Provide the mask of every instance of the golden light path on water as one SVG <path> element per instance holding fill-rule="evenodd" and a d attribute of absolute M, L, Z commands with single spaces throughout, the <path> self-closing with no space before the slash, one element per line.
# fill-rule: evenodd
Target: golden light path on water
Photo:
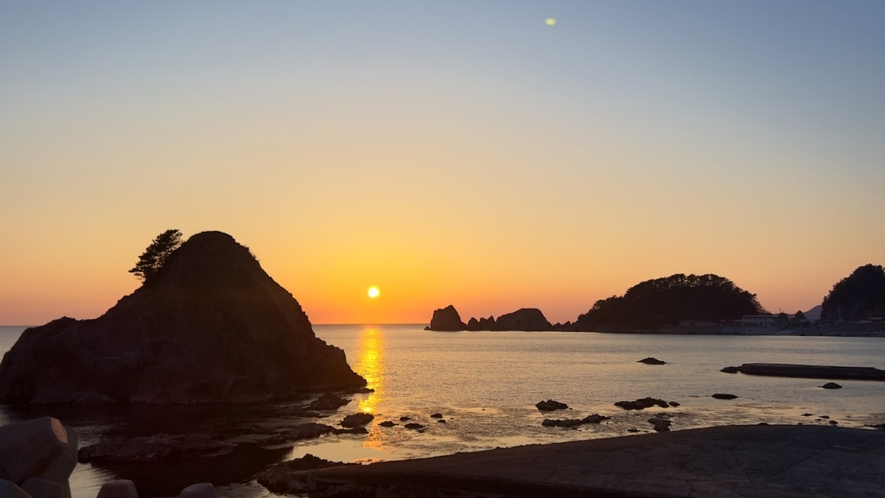
<path fill-rule="evenodd" d="M 367 379 L 367 387 L 375 391 L 359 403 L 359 410 L 364 413 L 375 413 L 377 407 L 385 398 L 385 384 L 386 366 L 384 360 L 384 334 L 379 328 L 370 326 L 362 330 L 359 335 L 358 358 L 354 366 L 355 372 Z M 384 446 L 385 433 L 377 426 L 374 422 L 362 447 L 380 449 Z"/>

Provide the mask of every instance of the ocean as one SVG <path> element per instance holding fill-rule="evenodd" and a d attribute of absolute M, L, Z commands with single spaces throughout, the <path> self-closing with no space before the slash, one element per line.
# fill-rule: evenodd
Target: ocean
<path fill-rule="evenodd" d="M 116 478 L 134 479 L 141 496 L 169 496 L 193 482 L 212 481 L 224 496 L 269 496 L 251 477 L 264 466 L 310 453 L 331 460 L 369 463 L 529 444 L 652 433 L 648 419 L 659 412 L 669 414 L 673 430 L 736 424 L 837 424 L 843 427 L 858 427 L 885 422 L 885 382 L 838 381 L 844 389 L 821 390 L 824 380 L 759 377 L 719 372 L 722 367 L 758 362 L 885 367 L 885 339 L 853 337 L 633 335 L 555 332 L 429 332 L 419 325 L 315 325 L 316 336 L 345 350 L 349 364 L 368 380 L 375 393 L 354 395 L 349 404 L 321 419 L 302 419 L 286 415 L 286 404 L 187 406 L 0 407 L 0 424 L 50 414 L 79 431 L 82 446 L 109 437 L 131 437 L 155 434 L 201 433 L 245 443 L 237 454 L 221 461 L 170 464 L 165 466 L 121 466 L 110 468 L 79 464 L 71 480 L 73 498 L 94 498 L 102 482 Z M 253 447 L 249 435 L 311 421 L 335 425 L 346 415 L 358 412 L 373 413 L 368 435 L 331 435 L 270 450 Z M 679 407 L 624 411 L 612 403 L 649 396 L 679 403 Z M 595 412 L 612 419 L 574 429 L 541 426 L 545 418 L 582 418 Z M 0 352 L 10 348 L 24 327 L 0 327 Z M 534 404 L 550 398 L 568 404 L 570 409 L 549 413 L 538 412 Z M 404 429 L 401 416 L 426 426 L 422 431 Z M 648 365 L 637 362 L 649 355 L 668 362 L 664 365 Z M 714 392 L 738 395 L 734 400 L 712 399 Z M 399 425 L 385 429 L 378 423 L 391 420 Z M 429 415 L 442 413 L 444 424 Z"/>

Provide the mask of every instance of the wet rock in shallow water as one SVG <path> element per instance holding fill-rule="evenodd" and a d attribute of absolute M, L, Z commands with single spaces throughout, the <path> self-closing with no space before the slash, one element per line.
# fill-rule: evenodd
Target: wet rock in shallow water
<path fill-rule="evenodd" d="M 681 404 L 677 402 L 673 401 L 671 401 L 667 404 L 672 407 L 677 407 L 681 406 Z"/>
<path fill-rule="evenodd" d="M 408 423 L 403 426 L 407 429 L 411 429 L 416 430 L 424 429 L 425 427 L 424 425 L 416 423 Z"/>
<path fill-rule="evenodd" d="M 830 420 L 829 423 L 829 424 L 833 425 L 837 425 L 838 423 L 838 422 L 834 420 Z"/>
<path fill-rule="evenodd" d="M 394 422 L 390 421 L 385 421 L 378 424 L 381 425 L 379 426 L 388 428 L 391 427 L 398 425 Z"/>
<path fill-rule="evenodd" d="M 440 419 L 436 421 L 439 423 L 443 423 L 443 424 L 447 423 L 447 421 L 443 419 Z"/>
<path fill-rule="evenodd" d="M 536 403 L 536 408 L 540 411 L 551 411 L 563 409 L 568 409 L 568 405 L 555 400 L 549 399 L 547 400 Z"/>
<path fill-rule="evenodd" d="M 665 418 L 659 417 L 653 417 L 647 421 L 652 424 L 655 431 L 659 432 L 663 432 L 670 431 L 671 421 Z"/>
<path fill-rule="evenodd" d="M 813 416 L 813 414 L 809 413 L 804 413 L 800 416 L 807 417 Z"/>
<path fill-rule="evenodd" d="M 340 429 L 325 424 L 313 423 L 306 423 L 297 425 L 287 431 L 270 437 L 260 441 L 259 445 L 268 445 L 283 444 L 300 440 L 317 438 L 325 434 L 334 433 Z"/>
<path fill-rule="evenodd" d="M 650 365 L 662 365 L 666 364 L 666 362 L 661 360 L 659 360 L 653 357 L 648 357 L 638 361 L 640 363 L 642 363 Z"/>
<path fill-rule="evenodd" d="M 307 453 L 303 458 L 299 458 L 272 466 L 258 475 L 257 482 L 272 492 L 279 493 L 302 494 L 308 491 L 303 475 L 298 475 L 300 471 L 314 470 L 331 467 L 357 465 L 348 463 L 335 462 L 319 458 Z"/>
<path fill-rule="evenodd" d="M 825 384 L 818 387 L 825 389 L 840 389 L 843 387 L 842 386 L 836 383 L 832 382 L 829 382 Z"/>
<path fill-rule="evenodd" d="M 114 480 L 106 483 L 102 486 L 96 498 L 138 498 L 138 497 L 134 483 L 130 480 Z"/>
<path fill-rule="evenodd" d="M 610 419 L 610 417 L 603 416 L 596 414 L 592 414 L 582 419 L 564 419 L 562 420 L 546 419 L 542 422 L 542 426 L 549 427 L 575 427 L 586 424 L 597 424 L 602 421 Z"/>
<path fill-rule="evenodd" d="M 407 416 L 403 416 L 398 419 L 402 422 L 405 422 L 411 420 L 411 418 Z"/>
<path fill-rule="evenodd" d="M 738 398 L 738 396 L 732 394 L 722 393 L 716 393 L 711 396 L 716 399 L 726 400 L 730 400 Z"/>
<path fill-rule="evenodd" d="M 667 408 L 671 406 L 668 402 L 661 399 L 646 397 L 647 398 L 638 399 L 634 401 L 620 401 L 613 404 L 626 410 L 640 410 L 654 406 L 658 406 L 662 408 Z"/>
<path fill-rule="evenodd" d="M 214 440 L 204 435 L 169 435 L 161 433 L 153 436 L 125 439 L 120 438 L 108 440 L 81 448 L 78 453 L 78 462 L 83 463 L 98 463 L 102 462 L 119 463 L 143 463 L 176 459 L 181 458 L 216 457 L 229 454 L 234 451 L 235 445 Z"/>
<path fill-rule="evenodd" d="M 350 401 L 330 393 L 326 393 L 306 406 L 306 410 L 336 410 L 342 406 L 347 405 Z"/>
<path fill-rule="evenodd" d="M 370 422 L 374 419 L 374 415 L 367 413 L 356 413 L 358 414 L 347 415 L 340 423 L 341 426 L 349 428 L 360 426 L 364 425 Z"/>
<path fill-rule="evenodd" d="M 631 433 L 635 433 L 639 432 L 639 429 L 633 428 L 629 428 L 631 429 L 627 429 L 627 432 Z"/>
<path fill-rule="evenodd" d="M 179 493 L 179 498 L 218 498 L 218 495 L 214 487 L 211 483 L 196 483 L 185 488 Z"/>
<path fill-rule="evenodd" d="M 824 419 L 828 419 L 831 418 L 827 415 L 823 415 L 821 416 L 820 417 L 820 418 Z"/>
<path fill-rule="evenodd" d="M 432 418 L 443 418 L 443 415 L 440 413 L 435 413 L 429 416 Z"/>
<path fill-rule="evenodd" d="M 720 370 L 720 372 L 726 373 L 730 373 L 734 374 L 740 372 L 739 367 L 733 366 L 729 366 Z"/>

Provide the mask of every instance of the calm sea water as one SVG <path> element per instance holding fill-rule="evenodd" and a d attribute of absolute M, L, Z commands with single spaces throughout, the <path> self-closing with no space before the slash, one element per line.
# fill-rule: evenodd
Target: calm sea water
<path fill-rule="evenodd" d="M 885 382 L 839 381 L 843 390 L 823 390 L 821 380 L 756 377 L 718 372 L 726 366 L 752 362 L 766 362 L 885 367 L 885 338 L 767 336 L 667 336 L 540 332 L 427 332 L 419 325 L 347 326 L 314 326 L 318 337 L 345 350 L 350 365 L 368 380 L 375 393 L 354 396 L 350 404 L 320 422 L 335 425 L 347 414 L 366 411 L 376 416 L 367 436 L 331 436 L 305 442 L 262 456 L 267 462 L 248 456 L 224 464 L 231 468 L 223 478 L 199 467 L 179 469 L 182 475 L 169 488 L 139 489 L 141 495 L 173 494 L 184 485 L 206 479 L 224 485 L 221 493 L 230 496 L 257 496 L 269 494 L 250 480 L 253 468 L 310 453 L 327 459 L 368 462 L 445 454 L 525 444 L 628 435 L 630 430 L 652 432 L 647 418 L 664 411 L 671 416 L 673 430 L 731 424 L 827 424 L 831 419 L 848 428 L 885 422 Z M 240 428 L 253 427 L 275 417 L 273 422 L 282 427 L 313 420 L 282 418 L 264 404 L 253 407 L 65 407 L 0 408 L 0 423 L 49 414 L 76 428 L 86 445 L 110 434 L 128 436 L 197 431 L 219 426 Z M 71 480 L 75 498 L 93 498 L 102 482 L 119 476 L 156 482 L 156 476 L 141 475 L 132 469 L 104 469 L 80 464 Z M 613 417 L 609 421 L 572 430 L 540 426 L 544 418 L 581 418 L 593 412 Z M 680 403 L 678 408 L 623 411 L 612 403 L 650 396 Z M 551 398 L 567 403 L 571 409 L 544 415 L 533 404 Z M 0 351 L 6 352 L 24 328 L 0 328 Z M 427 426 L 423 432 L 404 429 L 399 420 L 404 416 Z M 636 362 L 650 355 L 669 363 L 658 367 Z M 737 394 L 737 400 L 726 401 L 710 398 L 714 392 Z M 400 424 L 390 429 L 377 425 L 386 419 Z M 444 425 L 429 416 L 437 412 L 444 415 Z"/>

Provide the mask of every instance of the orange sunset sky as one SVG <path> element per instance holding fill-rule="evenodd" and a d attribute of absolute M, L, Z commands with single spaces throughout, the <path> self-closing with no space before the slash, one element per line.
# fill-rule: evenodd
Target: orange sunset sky
<path fill-rule="evenodd" d="M 817 306 L 833 284 L 864 263 L 885 264 L 885 29 L 885 4 L 878 2 L 418 2 L 268 2 L 264 4 L 160 1 L 130 4 L 5 2 L 0 12 L 0 324 L 37 325 L 61 316 L 95 318 L 141 284 L 127 271 L 155 235 L 174 227 L 188 235 L 221 229 L 252 249 L 267 272 L 297 298 L 314 323 L 427 323 L 434 309 L 453 303 L 465 319 L 538 306 L 552 322 L 573 320 L 601 298 L 621 293 L 639 281 L 680 273 L 715 273 L 754 293 L 768 310 L 792 312 Z M 382 292 L 375 300 L 366 295 L 372 284 Z"/>

